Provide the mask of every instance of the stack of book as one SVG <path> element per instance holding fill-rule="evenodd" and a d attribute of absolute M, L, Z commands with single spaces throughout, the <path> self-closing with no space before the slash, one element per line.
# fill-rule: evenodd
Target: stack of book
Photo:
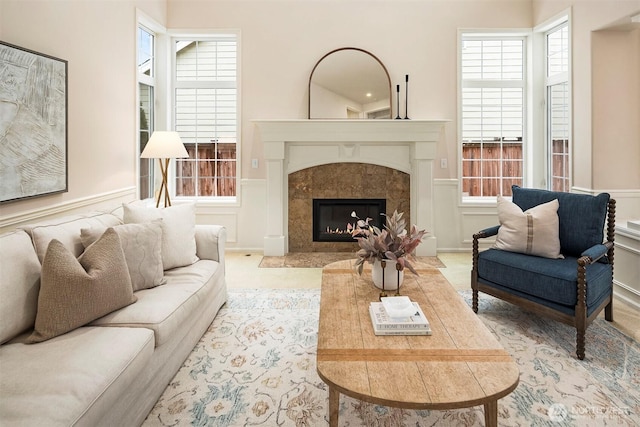
<path fill-rule="evenodd" d="M 408 297 L 405 296 L 401 297 L 390 297 L 382 298 L 380 302 L 371 302 L 369 309 L 375 335 L 431 335 L 431 329 L 428 320 L 421 309 L 418 303 L 410 301 Z"/>

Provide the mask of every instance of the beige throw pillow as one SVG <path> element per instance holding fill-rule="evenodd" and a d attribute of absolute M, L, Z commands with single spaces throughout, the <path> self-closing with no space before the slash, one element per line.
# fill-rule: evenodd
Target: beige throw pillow
<path fill-rule="evenodd" d="M 557 199 L 534 207 L 523 212 L 520 207 L 505 198 L 498 196 L 497 203 L 498 216 L 500 225 L 494 246 L 499 249 L 550 258 L 563 258 L 560 252 L 559 229 L 559 219 L 557 213 L 559 203 Z"/>
<path fill-rule="evenodd" d="M 195 234 L 195 204 L 189 203 L 163 208 L 151 208 L 134 204 L 123 204 L 123 219 L 125 223 L 146 223 L 158 219 L 162 219 L 162 257 L 164 270 L 190 265 L 197 261 Z"/>
<path fill-rule="evenodd" d="M 125 224 L 112 227 L 118 234 L 125 257 L 134 292 L 139 290 L 151 288 L 165 283 L 161 250 L 162 246 L 162 234 L 161 219 L 143 224 Z M 95 242 L 107 229 L 103 227 L 81 228 L 81 240 L 85 249 Z"/>
<path fill-rule="evenodd" d="M 55 239 L 49 243 L 42 265 L 41 283 L 34 331 L 27 340 L 28 343 L 41 342 L 65 333 L 86 324 L 111 312 L 135 302 L 137 298 L 133 295 L 131 281 L 118 235 L 114 229 L 110 228 L 77 259 L 61 242 Z"/>

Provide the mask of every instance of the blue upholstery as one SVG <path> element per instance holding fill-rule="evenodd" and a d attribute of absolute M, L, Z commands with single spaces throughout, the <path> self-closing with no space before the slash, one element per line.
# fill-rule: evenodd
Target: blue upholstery
<path fill-rule="evenodd" d="M 615 202 L 606 192 L 595 196 L 522 188 L 513 185 L 513 202 L 524 211 L 554 199 L 558 199 L 559 235 L 561 249 L 564 259 L 552 259 L 491 248 L 484 251 L 479 251 L 479 240 L 498 234 L 499 226 L 489 227 L 473 235 L 473 266 L 471 274 L 472 308 L 477 314 L 479 292 L 483 292 L 524 307 L 529 310 L 559 320 L 576 328 L 576 356 L 582 360 L 585 356 L 585 332 L 587 327 L 597 316 L 600 311 L 604 310 L 606 320 L 613 321 L 612 297 L 615 219 Z M 606 236 L 604 231 L 606 221 Z"/>
<path fill-rule="evenodd" d="M 523 188 L 514 185 L 512 189 L 513 195 L 512 201 L 524 211 L 538 205 L 555 199 L 559 201 L 558 215 L 559 219 L 559 235 L 562 255 L 578 257 L 586 250 L 603 242 L 603 233 L 607 211 L 607 204 L 610 198 L 609 193 L 602 193 L 596 196 Z"/>
<path fill-rule="evenodd" d="M 533 296 L 543 300 L 569 307 L 572 313 L 577 301 L 577 257 L 567 257 L 563 259 L 552 259 L 505 251 L 497 249 L 489 249 L 478 254 L 478 279 L 481 283 L 490 284 L 496 284 L 504 288 L 516 290 L 525 297 Z M 586 267 L 586 280 L 589 285 L 586 297 L 587 307 L 592 307 L 606 295 L 610 294 L 613 276 L 611 264 L 595 263 Z"/>
<path fill-rule="evenodd" d="M 576 315 L 575 308 L 574 306 L 568 306 L 556 303 L 552 301 L 534 296 L 515 290 L 511 288 L 507 288 L 480 278 L 479 283 L 489 286 L 493 288 L 519 297 L 536 303 L 572 317 Z M 609 294 L 603 294 L 595 303 L 595 304 L 587 308 L 587 316 L 591 316 L 607 298 Z"/>

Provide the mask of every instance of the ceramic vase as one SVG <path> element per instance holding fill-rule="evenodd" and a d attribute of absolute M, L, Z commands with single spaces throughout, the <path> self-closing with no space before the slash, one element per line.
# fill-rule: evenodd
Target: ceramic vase
<path fill-rule="evenodd" d="M 372 265 L 372 278 L 375 286 L 380 289 L 383 289 L 383 273 L 384 275 L 384 290 L 397 290 L 402 283 L 404 278 L 404 271 L 397 272 L 396 267 L 397 262 L 392 260 L 385 260 L 385 269 L 382 268 L 380 260 L 376 259 Z"/>

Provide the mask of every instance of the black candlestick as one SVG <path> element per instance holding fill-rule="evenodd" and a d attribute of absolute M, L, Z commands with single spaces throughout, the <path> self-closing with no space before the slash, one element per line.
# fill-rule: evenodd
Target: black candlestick
<path fill-rule="evenodd" d="M 404 119 L 409 119 L 408 114 L 408 86 L 409 76 L 408 73 L 405 77 L 405 83 L 406 87 L 405 92 L 406 92 L 405 97 L 405 115 Z"/>
<path fill-rule="evenodd" d="M 397 117 L 394 119 L 401 119 L 400 114 L 399 100 L 400 94 L 400 85 L 397 85 Z"/>

